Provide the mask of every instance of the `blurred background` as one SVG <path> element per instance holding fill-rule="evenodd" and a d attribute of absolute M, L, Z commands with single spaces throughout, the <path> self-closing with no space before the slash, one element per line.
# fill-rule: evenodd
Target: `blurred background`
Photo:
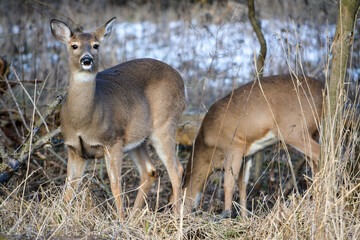
<path fill-rule="evenodd" d="M 15 0 L 11 1 L 0 0 L 0 56 L 4 56 L 11 64 L 12 70 L 9 79 L 14 79 L 14 73 L 21 80 L 37 80 L 43 91 L 39 97 L 40 105 L 48 103 L 66 84 L 68 80 L 67 52 L 66 47 L 55 40 L 50 32 L 49 23 L 52 18 L 56 18 L 69 24 L 73 29 L 78 28 L 90 30 L 116 16 L 117 20 L 111 37 L 102 46 L 102 67 L 106 68 L 134 58 L 153 58 L 166 62 L 180 72 L 185 81 L 188 94 L 187 112 L 198 111 L 200 103 L 204 106 L 200 109 L 203 113 L 209 105 L 229 92 L 234 85 L 238 86 L 254 78 L 255 68 L 254 60 L 259 51 L 259 43 L 247 17 L 247 0 L 230 1 L 214 1 L 179 1 L 161 0 L 155 1 L 139 0 L 131 1 L 123 0 L 117 1 L 113 0 L 93 1 L 86 0 L 66 1 Z M 268 46 L 268 52 L 263 76 L 288 73 L 290 67 L 297 72 L 324 79 L 331 40 L 335 31 L 337 5 L 331 0 L 316 1 L 300 0 L 271 0 L 267 1 L 255 1 L 256 17 L 259 21 Z M 357 79 L 359 74 L 358 43 L 354 48 L 354 54 L 351 81 Z"/>

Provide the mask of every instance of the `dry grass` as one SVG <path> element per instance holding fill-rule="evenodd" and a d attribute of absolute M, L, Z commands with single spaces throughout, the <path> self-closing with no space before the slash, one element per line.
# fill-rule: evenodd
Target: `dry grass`
<path fill-rule="evenodd" d="M 124 197 L 127 214 L 125 222 L 119 222 L 116 218 L 115 206 L 113 202 L 103 161 L 99 160 L 92 162 L 88 167 L 81 186 L 72 202 L 68 204 L 63 201 L 63 190 L 66 174 L 66 152 L 60 137 L 52 142 L 51 147 L 43 148 L 36 152 L 27 163 L 27 167 L 18 172 L 6 185 L 0 187 L 0 239 L 202 239 L 360 239 L 360 225 L 358 143 L 358 125 L 357 110 L 353 108 L 346 108 L 342 111 L 344 122 L 335 124 L 344 126 L 336 142 L 330 134 L 330 129 L 324 130 L 322 141 L 324 162 L 320 172 L 312 178 L 307 166 L 301 167 L 297 183 L 301 192 L 287 195 L 282 191 L 292 175 L 285 160 L 286 153 L 278 147 L 267 149 L 265 153 L 264 175 L 260 180 L 252 179 L 249 189 L 248 206 L 251 212 L 246 220 L 239 217 L 217 221 L 212 219 L 222 211 L 223 203 L 222 174 L 218 173 L 211 176 L 204 198 L 203 210 L 184 216 L 174 217 L 170 208 L 166 205 L 170 189 L 170 183 L 166 171 L 154 153 L 152 156 L 160 174 L 157 182 L 151 191 L 145 208 L 135 214 L 131 213 L 131 206 L 134 200 L 139 179 L 132 163 L 126 158 L 124 165 L 123 179 Z M 16 81 L 15 72 L 21 80 L 39 79 L 44 81 L 37 85 L 29 84 L 15 88 L 13 95 L 7 91 L 2 97 L 1 126 L 9 139 L 5 141 L 9 151 L 15 151 L 29 137 L 38 138 L 38 136 L 29 136 L 20 116 L 22 115 L 30 129 L 39 117 L 38 111 L 43 112 L 47 105 L 66 85 L 67 73 L 63 73 L 60 69 L 66 69 L 66 55 L 62 49 L 56 46 L 47 49 L 46 45 L 55 43 L 49 34 L 48 19 L 60 16 L 45 7 L 34 2 L 28 2 L 22 7 L 16 8 L 17 1 L 0 1 L 4 17 L 0 18 L 2 26 L 11 26 L 11 32 L 17 23 L 21 28 L 18 33 L 1 35 L 0 42 L 13 62 L 13 73 L 8 77 Z M 160 25 L 170 19 L 189 21 L 194 18 L 201 22 L 210 13 L 214 24 L 233 20 L 244 13 L 243 9 L 238 10 L 239 16 L 233 16 L 234 11 L 214 5 L 203 9 L 196 5 L 185 5 L 180 17 L 177 11 L 169 11 L 159 17 L 147 16 L 149 12 L 158 10 L 149 4 L 141 7 L 132 5 L 125 7 L 112 7 L 98 2 L 89 7 L 90 16 L 78 2 L 69 4 L 55 3 L 50 4 L 58 11 L 70 17 L 76 22 L 86 23 L 87 27 L 92 27 L 115 15 L 131 21 L 147 21 L 151 18 Z M 180 71 L 184 71 L 192 92 L 190 96 L 197 100 L 190 103 L 200 109 L 214 98 L 223 95 L 225 90 L 217 90 L 206 85 L 207 78 L 220 78 L 221 74 L 214 72 L 211 66 L 202 72 L 195 61 L 186 61 L 181 67 Z M 287 42 L 283 47 L 283 59 L 297 59 L 287 65 L 287 71 L 302 71 L 301 53 L 291 51 L 295 48 Z M 104 66 L 112 65 L 116 60 L 116 55 L 104 54 Z M 189 155 L 189 149 L 179 148 L 179 157 L 184 165 Z M 50 130 L 55 128 L 59 122 L 56 115 L 46 120 Z M 329 75 L 328 65 L 329 55 L 325 55 L 323 76 Z M 290 154 L 295 164 L 302 159 L 290 148 Z M 252 188 L 256 181 L 260 181 L 260 190 Z M 32 62 L 28 57 L 29 52 L 38 61 Z M 196 73 L 187 75 L 186 69 L 193 69 Z M 357 96 L 358 90 L 356 86 L 350 94 Z M 239 207 L 234 201 L 234 213 L 238 212 Z M 29 99 L 36 96 L 34 106 Z M 350 101 L 344 96 L 348 104 L 359 104 Z M 328 49 L 328 43 L 324 43 L 324 48 Z M 46 133 L 43 128 L 39 134 Z M 30 98 L 26 95 L 24 88 L 29 94 Z M 195 28 L 189 24 L 189 29 Z M 271 14 L 267 10 L 265 15 Z"/>

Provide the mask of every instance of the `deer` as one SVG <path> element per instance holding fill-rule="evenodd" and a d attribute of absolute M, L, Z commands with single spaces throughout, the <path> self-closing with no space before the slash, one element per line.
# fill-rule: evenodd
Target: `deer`
<path fill-rule="evenodd" d="M 71 201 L 84 173 L 87 163 L 93 159 L 104 157 L 112 194 L 114 198 L 119 219 L 124 220 L 124 213 L 121 194 L 121 174 L 123 153 L 127 152 L 138 169 L 140 176 L 140 186 L 133 206 L 135 210 L 142 207 L 153 182 L 156 178 L 156 170 L 150 159 L 146 142 L 150 140 L 159 157 L 164 164 L 169 175 L 176 200 L 181 198 L 181 183 L 183 168 L 177 157 L 175 137 L 177 123 L 185 107 L 185 92 L 183 79 L 177 71 L 165 63 L 154 59 L 137 59 L 128 61 L 99 72 L 100 65 L 99 52 L 102 43 L 110 36 L 115 20 L 113 18 L 104 24 L 88 32 L 73 31 L 66 23 L 56 19 L 50 21 L 51 32 L 55 39 L 66 45 L 69 53 L 70 80 L 66 97 L 61 107 L 60 116 L 61 132 L 68 150 L 67 177 L 64 198 L 66 202 Z M 175 213 L 179 212 L 179 205 L 175 203 Z"/>
<path fill-rule="evenodd" d="M 309 164 L 315 174 L 318 170 L 318 163 L 320 155 L 320 146 L 317 141 L 322 114 L 323 98 L 322 92 L 324 87 L 321 82 L 311 77 L 287 75 L 280 75 L 261 78 L 243 85 L 212 105 L 205 116 L 194 143 L 193 150 L 186 167 L 183 185 L 183 189 L 185 200 L 184 214 L 196 209 L 199 205 L 206 180 L 214 170 L 224 169 L 224 211 L 220 214 L 219 219 L 231 216 L 232 201 L 234 188 L 237 182 L 240 198 L 240 211 L 242 216 L 246 217 L 246 189 L 249 179 L 252 160 L 244 157 L 250 156 L 263 149 L 280 141 L 290 145 L 310 158 Z"/>

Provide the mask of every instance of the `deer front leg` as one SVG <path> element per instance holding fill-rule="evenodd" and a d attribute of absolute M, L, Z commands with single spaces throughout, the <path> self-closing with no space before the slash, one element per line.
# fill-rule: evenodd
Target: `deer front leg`
<path fill-rule="evenodd" d="M 80 182 L 87 164 L 87 160 L 79 156 L 73 149 L 69 148 L 68 153 L 67 175 L 67 180 L 65 194 L 64 199 L 67 203 L 68 202 L 70 201 L 77 187 Z"/>
<path fill-rule="evenodd" d="M 110 147 L 106 146 L 105 148 L 104 146 L 104 153 L 107 171 L 110 180 L 111 190 L 116 203 L 118 216 L 120 220 L 124 220 L 124 216 L 121 195 L 121 186 L 120 181 L 121 181 L 122 159 L 122 149 L 123 145 L 122 142 L 117 142 L 117 143 Z"/>
<path fill-rule="evenodd" d="M 226 217 L 231 216 L 231 212 L 233 193 L 234 188 L 235 184 L 238 180 L 240 170 L 242 163 L 243 152 L 241 148 L 237 148 L 235 149 L 231 149 L 227 158 L 225 161 L 224 166 L 225 172 L 224 183 L 225 205 L 224 211 L 221 215 L 222 219 Z"/>
<path fill-rule="evenodd" d="M 184 214 L 186 214 L 197 208 L 200 204 L 202 195 L 204 188 L 204 184 L 206 181 L 208 176 L 210 176 L 213 172 L 211 164 L 211 157 L 212 148 L 207 148 L 200 146 L 195 146 L 195 154 L 192 154 L 189 158 L 186 169 L 184 183 L 184 189 L 186 189 L 186 198 L 184 210 Z M 214 160 L 217 161 L 217 159 Z"/>

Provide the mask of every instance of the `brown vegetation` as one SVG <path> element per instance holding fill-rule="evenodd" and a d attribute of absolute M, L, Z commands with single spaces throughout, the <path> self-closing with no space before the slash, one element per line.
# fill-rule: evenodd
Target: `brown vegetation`
<path fill-rule="evenodd" d="M 260 179 L 250 179 L 247 202 L 250 213 L 247 218 L 239 218 L 240 207 L 234 202 L 235 217 L 216 222 L 212 219 L 221 212 L 223 204 L 222 172 L 215 173 L 209 178 L 201 211 L 184 216 L 174 217 L 167 204 L 171 186 L 166 172 L 150 145 L 151 156 L 159 174 L 149 194 L 145 208 L 133 215 L 130 208 L 135 200 L 139 178 L 134 165 L 126 155 L 123 167 L 123 188 L 127 219 L 123 224 L 118 222 L 103 158 L 90 163 L 74 200 L 69 205 L 63 199 L 66 170 L 66 151 L 58 129 L 59 123 L 58 115 L 60 103 L 69 77 L 63 70 L 68 68 L 65 51 L 51 39 L 49 24 L 50 18 L 58 18 L 88 29 L 117 15 L 120 23 L 149 21 L 156 24 L 155 34 L 141 36 L 156 42 L 165 42 L 169 38 L 168 21 L 180 21 L 186 23 L 186 28 L 179 31 L 177 38 L 189 31 L 197 32 L 198 40 L 203 36 L 199 30 L 215 33 L 214 38 L 220 47 L 225 42 L 208 26 L 214 23 L 220 30 L 224 23 L 229 23 L 233 26 L 248 23 L 246 1 L 215 1 L 211 4 L 183 1 L 157 1 L 155 5 L 147 1 L 120 1 L 124 4 L 110 4 L 117 1 L 16 1 L 0 1 L 0 46 L 6 59 L 11 65 L 8 80 L 17 84 L 3 91 L 0 101 L 1 151 L 7 152 L 2 155 L 1 166 L 15 158 L 23 163 L 23 167 L 14 173 L 8 182 L 0 187 L 0 238 L 20 239 L 251 239 L 360 239 L 359 165 L 358 134 L 359 123 L 356 110 L 353 106 L 357 104 L 358 85 L 350 83 L 355 80 L 351 72 L 359 68 L 358 53 L 359 43 L 355 41 L 353 53 L 350 57 L 349 77 L 345 84 L 351 85 L 353 99 L 347 99 L 345 106 L 339 113 L 343 117 L 339 120 L 350 119 L 351 128 L 342 129 L 335 144 L 330 133 L 324 133 L 331 140 L 323 142 L 326 161 L 318 175 L 312 177 L 304 158 L 289 147 L 288 151 L 296 169 L 298 192 L 293 190 L 291 180 L 292 173 L 287 163 L 286 146 L 280 144 L 265 150 L 264 157 L 263 173 Z M 321 78 L 328 79 L 330 54 L 328 45 L 333 36 L 328 31 L 327 26 L 336 22 L 337 5 L 332 1 L 287 1 L 272 0 L 255 2 L 260 19 L 283 22 L 282 33 L 291 33 L 289 22 L 294 23 L 295 28 L 304 25 L 318 25 L 319 39 L 309 39 L 301 43 L 282 39 L 280 33 L 274 34 L 273 38 L 279 38 L 280 56 L 270 55 L 266 73 L 313 72 Z M 186 53 L 179 55 L 182 64 L 177 67 L 184 77 L 188 92 L 188 109 L 206 111 L 209 104 L 229 93 L 223 73 L 212 67 L 221 57 L 216 48 L 208 51 L 213 58 L 204 71 L 196 59 L 186 59 Z M 117 64 L 119 59 L 128 60 L 136 55 L 126 55 L 125 47 L 134 46 L 133 52 L 137 51 L 137 45 L 130 45 L 136 36 L 130 35 L 120 43 L 114 38 L 107 43 L 119 51 L 103 49 L 102 64 L 104 68 Z M 316 65 L 301 61 L 302 50 L 313 41 L 319 43 L 318 48 L 324 49 L 323 60 Z M 195 113 L 190 120 L 184 119 L 185 141 L 188 145 L 193 141 L 202 118 Z M 181 163 L 185 165 L 189 157 L 191 149 L 179 146 L 177 150 Z M 171 50 L 180 49 L 196 39 L 190 39 L 178 46 L 171 46 Z M 274 64 L 273 58 L 286 63 L 286 68 Z M 219 83 L 215 87 L 208 84 L 209 79 L 214 79 Z M 259 191 L 251 188 L 257 182 L 261 185 Z M 234 69 L 240 72 L 245 68 Z M 340 155 L 333 154 L 337 149 Z M 188 121 L 192 126 L 188 130 Z"/>

